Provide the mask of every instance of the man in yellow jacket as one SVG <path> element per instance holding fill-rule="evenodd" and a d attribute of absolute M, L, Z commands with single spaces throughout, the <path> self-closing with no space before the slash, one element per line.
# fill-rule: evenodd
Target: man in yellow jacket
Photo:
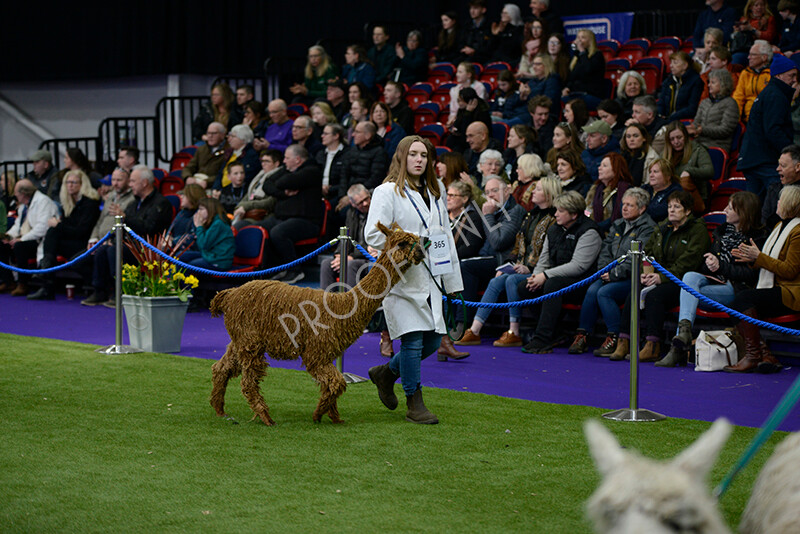
<path fill-rule="evenodd" d="M 732 96 L 739 106 L 741 121 L 747 122 L 753 102 L 771 79 L 769 65 L 772 59 L 772 51 L 771 46 L 766 40 L 756 40 L 750 49 L 748 57 L 749 66 L 740 73 L 736 87 Z"/>

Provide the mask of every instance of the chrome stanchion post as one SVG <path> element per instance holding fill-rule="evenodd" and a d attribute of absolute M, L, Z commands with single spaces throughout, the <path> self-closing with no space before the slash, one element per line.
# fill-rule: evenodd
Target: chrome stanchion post
<path fill-rule="evenodd" d="M 340 283 L 338 287 L 340 293 L 346 292 L 346 275 L 348 267 L 347 251 L 348 249 L 348 229 L 345 225 L 340 228 L 338 253 L 340 257 L 339 267 L 340 279 Z M 342 354 L 337 360 L 337 367 L 344 377 L 347 383 L 356 383 L 367 382 L 366 378 L 344 371 L 344 355 Z"/>
<path fill-rule="evenodd" d="M 630 330 L 630 393 L 629 408 L 616 410 L 602 415 L 605 418 L 620 421 L 657 421 L 665 419 L 664 415 L 648 410 L 638 408 L 638 375 L 639 353 L 639 316 L 641 296 L 641 282 L 642 262 L 641 241 L 632 241 L 628 256 L 631 262 L 631 307 Z"/>
<path fill-rule="evenodd" d="M 124 225 L 122 216 L 116 216 L 114 229 L 115 231 L 115 260 L 116 262 L 115 273 L 115 344 L 98 349 L 94 352 L 109 354 L 126 354 L 144 352 L 136 347 L 122 345 L 122 268 L 124 240 Z"/>

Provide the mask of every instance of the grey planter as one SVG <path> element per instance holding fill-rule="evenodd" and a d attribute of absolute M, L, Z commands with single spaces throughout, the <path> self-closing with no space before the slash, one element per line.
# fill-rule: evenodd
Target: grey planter
<path fill-rule="evenodd" d="M 148 352 L 172 353 L 180 351 L 183 326 L 189 302 L 183 302 L 177 297 L 142 297 L 127 295 L 123 295 L 122 300 L 129 336 L 130 345 Z"/>

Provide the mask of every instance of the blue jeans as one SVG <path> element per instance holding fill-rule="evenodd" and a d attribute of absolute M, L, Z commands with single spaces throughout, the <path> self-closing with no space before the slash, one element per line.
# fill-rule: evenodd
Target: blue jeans
<path fill-rule="evenodd" d="M 415 331 L 401 335 L 401 350 L 393 356 L 389 363 L 389 368 L 394 372 L 400 374 L 402 386 L 406 396 L 410 396 L 421 387 L 421 361 L 429 356 L 439 348 L 442 336 L 433 331 Z"/>
<path fill-rule="evenodd" d="M 591 332 L 598 317 L 598 311 L 602 316 L 607 326 L 607 332 L 614 333 L 619 333 L 621 312 L 619 306 L 624 303 L 626 298 L 630 293 L 630 281 L 604 282 L 599 279 L 589 286 L 581 307 L 579 327 L 587 332 Z"/>
<path fill-rule="evenodd" d="M 482 303 L 497 303 L 500 296 L 505 290 L 508 302 L 520 301 L 517 290 L 517 285 L 522 281 L 528 278 L 528 274 L 503 274 L 492 279 L 489 283 L 481 299 Z M 479 308 L 474 318 L 484 324 L 492 310 L 491 308 Z M 509 308 L 510 322 L 519 322 L 519 318 L 520 312 L 519 308 Z"/>
<path fill-rule="evenodd" d="M 687 272 L 683 277 L 682 281 L 703 295 L 708 297 L 726 306 L 733 302 L 734 296 L 734 289 L 731 283 L 721 284 L 716 283 L 710 280 L 704 275 L 697 272 Z M 680 303 L 679 320 L 689 320 L 692 325 L 695 319 L 699 300 L 684 290 L 681 290 L 680 297 Z"/>

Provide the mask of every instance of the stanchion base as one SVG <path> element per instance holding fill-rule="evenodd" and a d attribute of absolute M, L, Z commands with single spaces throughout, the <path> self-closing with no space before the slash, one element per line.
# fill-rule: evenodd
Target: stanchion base
<path fill-rule="evenodd" d="M 369 379 L 347 372 L 342 374 L 345 379 L 346 383 L 357 383 L 368 382 Z"/>
<path fill-rule="evenodd" d="M 145 351 L 138 348 L 132 346 L 126 345 L 112 345 L 105 347 L 94 350 L 98 353 L 111 354 L 125 354 L 140 353 Z"/>
<path fill-rule="evenodd" d="M 604 418 L 618 421 L 633 422 L 653 422 L 666 419 L 666 416 L 646 409 L 619 409 L 602 415 Z"/>

